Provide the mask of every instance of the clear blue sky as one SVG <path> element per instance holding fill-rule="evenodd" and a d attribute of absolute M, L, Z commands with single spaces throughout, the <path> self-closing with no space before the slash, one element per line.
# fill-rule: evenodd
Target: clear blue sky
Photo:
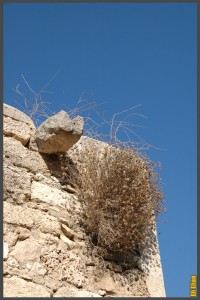
<path fill-rule="evenodd" d="M 197 273 L 197 174 L 196 144 L 197 106 L 197 42 L 196 21 L 197 11 L 196 4 L 175 3 L 171 4 L 129 4 L 125 3 L 61 4 L 4 4 L 4 103 L 19 107 L 15 101 L 23 102 L 13 90 L 19 82 L 24 93 L 28 93 L 22 79 L 21 72 L 35 91 L 39 91 L 57 71 L 61 67 L 63 68 L 47 89 L 54 94 L 46 94 L 47 99 L 53 103 L 52 108 L 57 111 L 64 105 L 73 107 L 84 90 L 84 97 L 91 101 L 95 100 L 97 103 L 106 102 L 101 109 L 107 111 L 108 117 L 117 112 L 138 104 L 143 104 L 136 111 L 145 115 L 148 119 L 136 119 L 145 128 L 136 128 L 136 133 L 155 146 L 166 150 L 158 150 L 152 149 L 148 153 L 152 160 L 162 162 L 162 169 L 159 174 L 163 181 L 163 188 L 167 201 L 167 212 L 164 218 L 168 223 L 158 223 L 160 249 L 162 261 L 166 291 L 168 297 L 189 297 L 189 286 L 190 276 Z"/>

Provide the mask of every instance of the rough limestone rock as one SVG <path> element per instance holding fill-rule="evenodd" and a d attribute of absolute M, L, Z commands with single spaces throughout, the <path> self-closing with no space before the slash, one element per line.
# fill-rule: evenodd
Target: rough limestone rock
<path fill-rule="evenodd" d="M 83 132 L 83 118 L 78 116 L 72 120 L 71 120 L 66 112 L 62 111 L 53 116 L 49 118 L 39 126 L 36 131 L 32 143 L 37 143 L 38 151 L 41 153 L 46 153 L 50 154 L 55 153 L 64 153 L 72 147 L 80 138 Z"/>
<path fill-rule="evenodd" d="M 4 163 L 8 165 L 15 166 L 22 168 L 24 168 L 35 173 L 38 172 L 48 173 L 49 171 L 46 163 L 40 154 L 37 152 L 30 151 L 25 147 L 17 140 L 13 138 L 4 136 Z"/>
<path fill-rule="evenodd" d="M 44 202 L 48 203 L 52 205 L 60 206 L 61 207 L 66 208 L 66 210 L 70 212 L 71 211 L 75 212 L 79 214 L 81 209 L 80 204 L 77 200 L 76 196 L 74 195 L 69 194 L 58 189 L 53 187 L 50 187 L 42 183 L 35 181 L 33 181 L 31 187 L 31 199 L 34 201 L 40 202 Z"/>
<path fill-rule="evenodd" d="M 8 245 L 5 241 L 3 244 L 3 259 L 6 260 L 7 260 L 9 251 Z"/>
<path fill-rule="evenodd" d="M 35 284 L 31 282 L 27 282 L 26 280 L 13 276 L 15 277 L 7 278 L 5 279 L 4 284 L 4 297 L 50 297 L 50 293 L 41 285 Z"/>
<path fill-rule="evenodd" d="M 165 297 L 165 291 L 156 230 L 154 230 L 150 244 L 146 244 L 140 258 L 140 269 L 136 267 L 123 271 L 120 265 L 111 260 L 104 261 L 102 257 L 95 255 L 95 248 L 91 244 L 83 225 L 83 209 L 81 200 L 78 195 L 76 185 L 71 187 L 67 175 L 71 169 L 78 177 L 82 169 L 86 173 L 90 159 L 90 155 L 82 155 L 87 147 L 95 147 L 95 153 L 103 157 L 103 150 L 106 144 L 96 140 L 82 136 L 78 142 L 61 158 L 57 155 L 39 153 L 37 147 L 34 149 L 29 146 L 28 136 L 30 136 L 30 145 L 35 129 L 30 118 L 14 108 L 4 104 L 4 129 L 4 169 L 3 242 L 3 269 L 4 283 L 3 287 L 4 297 L 81 297 Z M 65 139 L 74 135 L 74 142 L 82 132 L 82 122 L 77 129 L 78 122 L 74 125 L 71 119 L 67 129 L 73 128 L 71 132 L 65 133 Z M 60 118 L 62 126 L 68 124 Z M 12 130 L 7 128 L 12 125 Z"/>
<path fill-rule="evenodd" d="M 4 136 L 11 137 L 21 142 L 23 144 L 21 145 L 26 145 L 29 141 L 35 130 L 35 126 L 30 118 L 22 112 L 17 109 L 10 106 L 6 104 L 3 104 L 3 128 Z"/>
<path fill-rule="evenodd" d="M 49 233 L 56 236 L 59 236 L 60 232 L 61 232 L 60 227 L 58 220 L 54 217 L 45 212 L 38 209 L 37 210 L 26 206 L 18 206 L 5 202 L 4 205 L 4 221 L 7 223 L 24 227 L 28 229 L 33 229 L 33 228 L 41 230 L 41 232 L 45 233 Z"/>
<path fill-rule="evenodd" d="M 26 114 L 15 108 L 9 105 L 4 103 L 3 106 L 3 114 L 5 117 L 9 117 L 14 120 L 19 121 L 19 125 L 23 123 L 22 122 L 27 124 L 29 125 L 31 129 L 35 129 L 35 126 L 32 120 Z"/>
<path fill-rule="evenodd" d="M 63 234 L 61 232 L 60 237 L 60 239 L 65 243 L 66 243 L 67 246 L 69 250 L 71 250 L 77 247 L 77 244 L 68 238 Z"/>
<path fill-rule="evenodd" d="M 26 169 L 22 169 L 18 167 L 10 166 L 4 164 L 4 200 L 8 199 L 12 199 L 13 202 L 20 204 L 30 199 L 31 191 L 30 187 L 31 181 L 31 176 L 27 171 Z M 22 189 L 25 190 L 23 194 L 21 193 Z"/>
<path fill-rule="evenodd" d="M 70 289 L 66 287 L 63 287 L 59 289 L 53 296 L 54 297 L 84 297 L 82 298 L 87 297 L 102 297 L 98 294 L 83 290 L 79 290 L 72 288 Z"/>
<path fill-rule="evenodd" d="M 28 263 L 37 261 L 40 258 L 41 252 L 43 245 L 39 244 L 38 241 L 37 241 L 33 239 L 27 239 L 23 241 L 18 241 L 14 249 L 10 254 L 13 257 L 21 264 L 25 266 Z"/>
<path fill-rule="evenodd" d="M 18 140 L 24 145 L 26 145 L 30 138 L 31 134 L 31 130 L 30 126 L 25 123 L 21 122 L 21 124 L 17 121 L 12 119 L 9 117 L 4 117 L 4 122 L 3 131 L 5 136 L 9 136 L 13 137 Z"/>
<path fill-rule="evenodd" d="M 66 207 L 70 205 L 69 203 L 70 199 L 71 199 L 69 195 L 63 192 L 58 189 L 51 187 L 48 186 L 42 183 L 35 181 L 33 181 L 31 187 L 31 199 L 40 202 L 44 202 L 55 205 L 58 205 L 62 207 Z"/>

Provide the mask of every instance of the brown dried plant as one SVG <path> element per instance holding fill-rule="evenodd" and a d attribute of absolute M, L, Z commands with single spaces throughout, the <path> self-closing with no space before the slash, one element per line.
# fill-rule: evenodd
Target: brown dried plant
<path fill-rule="evenodd" d="M 164 198 L 160 188 L 160 182 L 156 173 L 154 172 L 155 164 L 139 152 L 118 142 L 117 144 L 113 145 L 106 144 L 98 148 L 89 143 L 83 150 L 83 156 L 87 157 L 87 168 L 81 167 L 81 181 L 82 183 L 80 192 L 84 208 L 84 220 L 87 232 L 91 236 L 93 243 L 102 248 L 108 252 L 117 252 L 126 253 L 131 252 L 144 242 L 148 235 L 155 217 L 164 212 Z"/>

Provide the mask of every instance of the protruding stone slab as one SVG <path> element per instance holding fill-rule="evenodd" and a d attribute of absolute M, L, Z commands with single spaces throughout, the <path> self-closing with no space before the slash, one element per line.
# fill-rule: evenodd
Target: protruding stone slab
<path fill-rule="evenodd" d="M 67 237 L 71 240 L 74 240 L 74 238 L 76 235 L 76 233 L 74 231 L 64 224 L 61 224 L 61 227 L 62 231 L 66 237 Z"/>
<path fill-rule="evenodd" d="M 72 241 L 67 237 L 63 234 L 61 232 L 60 237 L 60 239 L 65 243 L 66 243 L 69 250 L 71 250 L 77 247 L 77 244 L 76 243 Z"/>
<path fill-rule="evenodd" d="M 36 144 L 39 152 L 44 153 L 50 154 L 55 153 L 64 153 L 72 147 L 80 138 L 83 132 L 83 118 L 78 116 L 72 120 L 70 118 L 66 112 L 62 110 L 54 116 L 50 117 L 38 127 L 32 140 L 32 144 Z"/>

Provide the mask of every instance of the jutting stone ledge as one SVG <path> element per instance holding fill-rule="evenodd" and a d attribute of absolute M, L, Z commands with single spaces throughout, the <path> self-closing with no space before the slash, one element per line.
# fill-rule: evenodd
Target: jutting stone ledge
<path fill-rule="evenodd" d="M 34 135 L 31 140 L 30 149 L 35 150 L 35 146 L 37 149 L 40 153 L 54 154 L 59 153 L 64 153 L 72 147 L 79 140 L 82 135 L 83 131 L 83 126 L 84 122 L 82 117 L 78 116 L 72 120 L 65 111 L 61 111 L 55 115 L 50 117 L 37 128 Z"/>

